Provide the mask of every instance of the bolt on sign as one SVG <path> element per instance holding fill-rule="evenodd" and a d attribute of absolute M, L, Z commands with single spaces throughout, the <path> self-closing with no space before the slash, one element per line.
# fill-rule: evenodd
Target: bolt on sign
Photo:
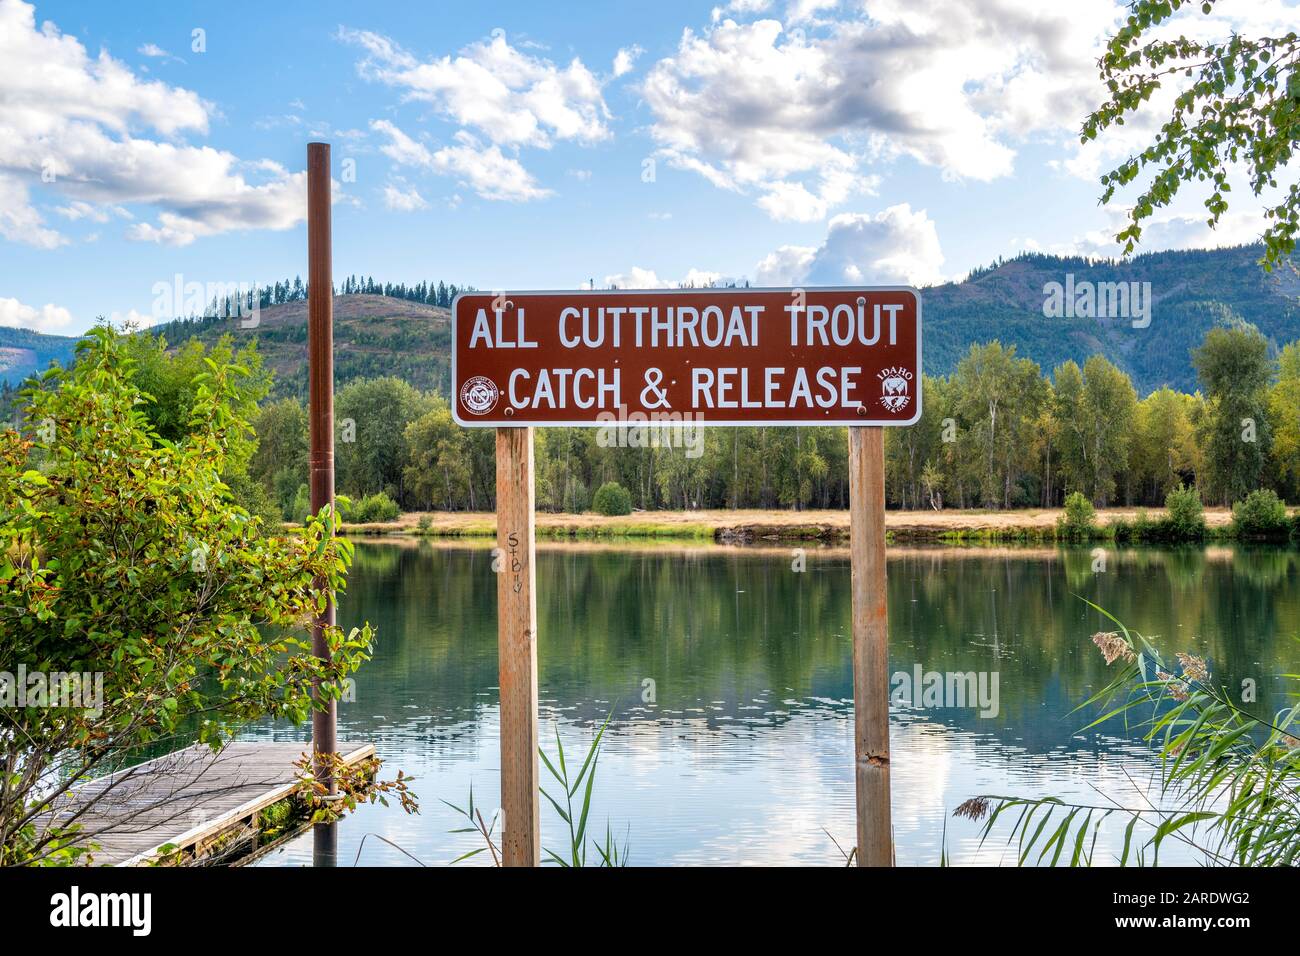
<path fill-rule="evenodd" d="M 875 288 L 717 289 L 558 292 L 464 293 L 453 304 L 453 350 L 454 416 L 462 426 L 576 426 L 682 420 L 706 424 L 872 425 L 899 426 L 915 423 L 921 414 L 921 301 L 915 289 Z"/>

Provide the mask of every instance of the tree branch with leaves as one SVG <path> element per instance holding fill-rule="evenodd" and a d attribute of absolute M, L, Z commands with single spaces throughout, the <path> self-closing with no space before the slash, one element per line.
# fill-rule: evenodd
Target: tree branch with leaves
<path fill-rule="evenodd" d="M 1210 227 L 1217 226 L 1229 207 L 1229 165 L 1243 164 L 1256 197 L 1281 188 L 1281 195 L 1264 200 L 1263 264 L 1270 269 L 1292 254 L 1300 221 L 1300 184 L 1283 182 L 1300 133 L 1300 39 L 1294 31 L 1281 36 L 1245 37 L 1235 33 L 1212 43 L 1163 33 L 1176 14 L 1192 5 L 1184 0 L 1134 0 L 1127 21 L 1109 41 L 1097 65 L 1110 97 L 1085 120 L 1080 134 L 1085 145 L 1104 132 L 1136 118 L 1161 90 L 1178 85 L 1170 113 L 1149 145 L 1102 176 L 1102 203 L 1110 203 L 1118 190 L 1147 177 L 1127 215 L 1127 225 L 1115 236 L 1127 256 L 1139 245 L 1144 225 L 1157 209 L 1170 205 L 1186 182 L 1207 182 L 1212 192 L 1205 202 Z M 1202 0 L 1201 13 L 1211 15 L 1217 0 Z"/>

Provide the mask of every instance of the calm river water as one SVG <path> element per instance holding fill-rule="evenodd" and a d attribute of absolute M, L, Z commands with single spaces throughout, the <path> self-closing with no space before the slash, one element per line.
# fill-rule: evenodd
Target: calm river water
<path fill-rule="evenodd" d="M 614 711 L 597 770 L 592 826 L 626 835 L 633 864 L 836 864 L 842 861 L 829 832 L 847 848 L 853 841 L 854 807 L 848 553 L 808 549 L 805 570 L 795 572 L 792 548 L 742 549 L 713 546 L 609 547 L 566 544 L 538 547 L 539 680 L 543 747 L 554 757 L 556 728 L 569 754 L 583 752 L 606 713 Z M 1300 552 L 1272 549 L 1109 550 L 1100 573 L 1087 549 L 899 549 L 888 552 L 891 670 L 997 674 L 996 716 L 972 707 L 891 706 L 894 827 L 899 865 L 938 865 L 945 842 L 952 864 L 1014 863 L 1004 831 L 980 848 L 977 825 L 950 817 L 958 803 L 976 794 L 1054 795 L 1136 804 L 1156 765 L 1149 750 L 1117 726 L 1081 731 L 1091 718 L 1072 709 L 1107 681 L 1107 671 L 1089 636 L 1109 626 L 1080 599 L 1092 600 L 1155 640 L 1168 655 L 1182 649 L 1207 657 L 1216 680 L 1236 691 L 1253 680 L 1259 698 L 1245 707 L 1266 714 L 1288 705 L 1291 687 L 1278 675 L 1300 671 Z M 369 834 L 381 835 L 428 865 L 444 865 L 476 845 L 474 835 L 447 833 L 463 823 L 441 800 L 462 804 L 471 788 L 484 811 L 495 806 L 499 781 L 495 582 L 488 548 L 407 542 L 361 541 L 339 619 L 346 627 L 367 620 L 378 627 L 377 653 L 358 677 L 354 701 L 340 705 L 339 740 L 373 741 L 387 768 L 414 774 L 423 812 L 409 817 L 396 808 L 365 806 L 339 827 L 339 864 L 408 866 L 413 860 Z M 311 865 L 312 839 L 307 834 L 264 858 L 261 865 Z M 563 847 L 568 831 L 543 799 L 543 844 Z M 1123 820 L 1104 826 L 1096 862 L 1105 863 L 1122 840 Z M 303 730 L 263 726 L 260 737 L 306 740 Z"/>

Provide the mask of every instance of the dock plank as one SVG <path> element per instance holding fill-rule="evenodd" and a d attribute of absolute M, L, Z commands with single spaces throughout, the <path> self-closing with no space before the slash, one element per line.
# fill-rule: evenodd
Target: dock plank
<path fill-rule="evenodd" d="M 148 864 L 163 846 L 190 847 L 242 822 L 293 792 L 295 781 L 294 761 L 311 748 L 309 742 L 235 742 L 215 754 L 207 747 L 193 746 L 88 782 L 72 790 L 57 816 L 64 821 L 74 814 L 82 827 L 79 843 L 96 846 L 87 862 L 93 865 L 131 866 Z M 354 764 L 374 755 L 374 745 L 345 741 L 337 746 L 346 764 Z"/>

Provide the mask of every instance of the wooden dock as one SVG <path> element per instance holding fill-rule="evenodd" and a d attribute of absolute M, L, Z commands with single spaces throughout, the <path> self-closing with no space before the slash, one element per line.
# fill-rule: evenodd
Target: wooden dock
<path fill-rule="evenodd" d="M 311 749 L 309 743 L 232 742 L 215 755 L 208 747 L 193 746 L 89 782 L 71 791 L 70 801 L 59 808 L 64 819 L 89 797 L 98 797 L 96 804 L 79 817 L 83 843 L 99 845 L 92 853 L 91 865 L 140 866 L 170 857 L 179 862 L 203 862 L 215 852 L 218 858 L 236 845 L 258 847 L 259 813 L 293 793 L 296 780 L 294 762 Z M 352 765 L 375 755 L 373 744 L 341 742 L 337 748 L 346 764 Z"/>

